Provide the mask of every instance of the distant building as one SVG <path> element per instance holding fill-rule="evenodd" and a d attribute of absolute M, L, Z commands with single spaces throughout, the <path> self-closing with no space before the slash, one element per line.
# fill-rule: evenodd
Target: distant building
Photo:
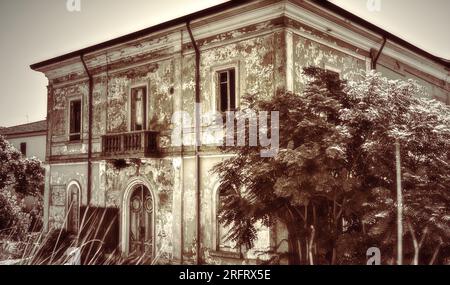
<path fill-rule="evenodd" d="M 46 149 L 47 127 L 47 120 L 40 121 L 6 128 L 0 127 L 0 135 L 4 136 L 8 142 L 9 142 L 26 157 L 35 157 L 44 162 L 46 157 Z M 36 197 L 27 196 L 24 201 L 26 209 L 30 210 L 35 207 L 36 203 Z"/>
<path fill-rule="evenodd" d="M 41 160 L 41 161 L 45 161 L 46 149 L 47 125 L 47 120 L 42 120 L 44 121 L 40 121 L 22 125 L 14 126 L 6 128 L 0 128 L 0 135 L 4 136 L 17 150 L 21 151 L 24 156 L 29 157 L 35 157 Z"/>

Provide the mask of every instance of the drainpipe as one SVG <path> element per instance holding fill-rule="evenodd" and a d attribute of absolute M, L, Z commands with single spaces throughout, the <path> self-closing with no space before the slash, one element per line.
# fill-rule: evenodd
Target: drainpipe
<path fill-rule="evenodd" d="M 184 263 L 184 224 L 183 222 L 185 210 L 184 209 L 184 190 L 185 192 L 184 184 L 185 180 L 184 179 L 184 162 L 185 164 L 184 157 L 185 153 L 184 152 L 184 130 L 181 134 L 181 161 L 180 170 L 181 196 L 180 194 L 181 205 L 180 214 L 181 212 L 180 234 L 181 264 L 182 266 Z M 183 59 L 184 51 L 183 46 L 184 32 L 182 29 L 180 32 L 180 39 L 181 43 L 180 44 L 181 48 L 180 55 L 181 59 L 180 60 L 181 65 L 180 80 L 181 85 L 183 81 Z M 183 110 L 183 99 L 180 100 L 181 110 Z M 182 119 L 182 126 L 184 126 L 184 123 Z M 182 93 L 181 96 L 182 98 Z"/>
<path fill-rule="evenodd" d="M 383 41 L 382 45 L 380 49 L 374 59 L 372 55 L 372 70 L 376 70 L 377 68 L 377 63 L 380 56 L 381 55 L 384 48 L 386 44 L 387 40 L 386 36 L 383 36 Z"/>
<path fill-rule="evenodd" d="M 201 101 L 200 96 L 200 51 L 196 42 L 193 35 L 190 23 L 188 20 L 186 24 L 195 53 L 195 107 L 195 162 L 196 184 L 196 209 L 197 213 L 196 218 L 197 235 L 196 238 L 196 264 L 201 264 L 200 250 L 201 228 L 201 216 L 200 214 L 201 208 L 200 177 L 200 154 L 199 156 L 200 148 L 200 129 L 201 125 L 200 120 L 200 105 Z"/>
<path fill-rule="evenodd" d="M 89 83 L 88 106 L 88 154 L 87 187 L 87 207 L 90 207 L 92 188 L 92 137 L 93 115 L 93 78 L 90 72 L 84 59 L 84 55 L 81 55 L 80 57 L 84 67 L 86 73 L 89 79 Z"/>

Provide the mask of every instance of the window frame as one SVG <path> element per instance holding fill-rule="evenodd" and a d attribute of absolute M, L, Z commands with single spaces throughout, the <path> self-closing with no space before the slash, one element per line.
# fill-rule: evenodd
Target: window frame
<path fill-rule="evenodd" d="M 340 79 L 342 79 L 342 69 L 337 68 L 333 66 L 326 64 L 324 65 L 324 69 L 330 72 L 333 72 L 338 74 Z"/>
<path fill-rule="evenodd" d="M 84 121 L 83 118 L 84 114 L 83 105 L 83 97 L 80 95 L 77 96 L 69 97 L 68 102 L 67 119 L 68 117 L 67 127 L 68 141 L 71 142 L 77 143 L 78 142 L 82 142 L 83 140 L 83 125 Z M 71 124 L 72 116 L 71 103 L 75 101 L 80 101 L 80 132 L 78 133 L 71 133 Z M 76 136 L 74 135 L 79 135 L 79 139 L 72 139 L 72 136 Z"/>
<path fill-rule="evenodd" d="M 217 71 L 217 81 L 218 97 L 217 95 L 218 103 L 218 107 L 220 112 L 224 112 L 235 111 L 237 110 L 236 81 L 236 69 L 234 68 L 228 68 L 228 69 Z M 227 103 L 226 110 L 222 110 L 222 85 L 226 83 L 227 91 Z M 233 72 L 234 76 L 234 108 L 232 108 L 232 89 L 231 72 Z M 226 77 L 226 82 L 222 82 L 222 74 L 226 74 L 227 78 Z"/>
<path fill-rule="evenodd" d="M 78 204 L 76 205 L 77 209 L 78 218 L 76 227 L 78 232 L 77 231 L 77 235 L 80 230 L 81 222 L 81 215 L 82 195 L 82 191 L 80 183 L 77 181 L 71 181 L 66 188 L 65 207 L 67 220 L 65 224 L 65 228 L 68 232 L 70 230 L 72 225 L 71 226 L 69 218 L 70 212 L 68 211 L 73 211 L 73 208 L 70 207 L 71 202 L 72 202 L 71 198 L 72 196 L 71 189 L 73 186 L 76 188 L 78 199 Z"/>
<path fill-rule="evenodd" d="M 213 239 L 213 244 L 215 252 L 219 253 L 230 254 L 235 254 L 240 256 L 242 253 L 242 247 L 238 246 L 234 248 L 227 249 L 223 247 L 221 243 L 222 239 L 220 227 L 221 227 L 221 224 L 219 220 L 220 203 L 221 201 L 220 196 L 221 198 L 221 194 L 219 190 L 219 189 L 218 185 L 215 189 L 213 205 L 214 205 L 213 212 L 214 217 L 213 218 L 214 223 L 215 223 L 213 228 L 214 230 Z"/>
<path fill-rule="evenodd" d="M 138 83 L 130 85 L 128 92 L 128 130 L 131 132 L 136 131 L 138 130 L 133 130 L 133 121 L 132 106 L 133 102 L 132 100 L 133 90 L 143 88 L 145 88 L 144 110 L 143 115 L 144 115 L 143 122 L 144 124 L 142 131 L 148 130 L 149 126 L 149 120 L 150 116 L 149 111 L 150 110 L 149 106 L 150 102 L 149 89 L 149 84 L 147 83 Z"/>
<path fill-rule="evenodd" d="M 235 109 L 232 111 L 238 111 L 240 108 L 240 90 L 242 89 L 241 85 L 240 74 L 240 65 L 239 61 L 232 61 L 227 63 L 218 65 L 211 67 L 211 92 L 212 96 L 211 101 L 211 110 L 221 113 L 223 113 L 221 109 L 221 105 L 220 82 L 220 73 L 226 71 L 230 71 L 228 70 L 234 69 L 235 75 Z"/>
<path fill-rule="evenodd" d="M 23 156 L 27 156 L 27 143 L 25 142 L 21 142 L 20 145 L 20 152 L 21 152 Z"/>

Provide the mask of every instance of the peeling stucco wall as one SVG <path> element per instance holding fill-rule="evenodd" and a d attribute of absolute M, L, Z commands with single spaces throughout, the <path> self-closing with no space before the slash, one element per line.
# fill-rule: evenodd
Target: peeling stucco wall
<path fill-rule="evenodd" d="M 341 76 L 345 79 L 356 79 L 361 73 L 366 71 L 366 62 L 362 60 L 332 48 L 305 38 L 294 34 L 293 39 L 294 53 L 293 51 L 294 63 L 294 91 L 299 93 L 304 90 L 306 83 L 306 77 L 302 74 L 303 68 L 311 66 L 318 66 L 316 67 L 335 69 L 341 72 Z"/>
<path fill-rule="evenodd" d="M 393 66 L 388 64 L 384 62 L 382 62 L 377 65 L 377 70 L 383 74 L 387 78 L 395 80 L 406 80 L 411 79 L 415 81 L 423 87 L 426 93 L 430 95 L 434 99 L 438 100 L 444 103 L 450 104 L 450 93 L 444 89 L 421 78 L 410 73 L 404 71 L 401 64 L 399 62 Z"/>
<path fill-rule="evenodd" d="M 121 208 L 124 192 L 131 178 L 142 177 L 151 182 L 158 197 L 158 203 L 156 217 L 156 245 L 163 258 L 172 259 L 175 248 L 182 251 L 184 261 L 188 263 L 195 260 L 196 233 L 195 192 L 194 160 L 185 157 L 182 180 L 174 173 L 173 162 L 169 159 L 143 159 L 139 165 L 132 164 L 121 170 L 116 169 L 107 161 L 100 160 L 93 169 L 94 178 L 91 206 Z M 181 56 L 181 77 L 175 78 L 174 58 L 162 59 L 143 65 L 130 67 L 125 64 L 119 70 L 107 71 L 94 76 L 93 101 L 93 139 L 99 151 L 98 141 L 101 135 L 128 131 L 129 93 L 131 86 L 147 83 L 149 107 L 148 120 L 149 129 L 170 132 L 176 84 L 182 88 L 182 109 L 192 114 L 194 109 L 194 57 L 192 53 Z M 237 63 L 239 70 L 239 94 L 254 94 L 266 98 L 274 93 L 275 42 L 281 35 L 268 34 L 263 36 L 205 49 L 202 53 L 201 71 L 202 97 L 205 112 L 210 111 L 214 108 L 211 98 L 215 72 L 210 67 L 225 65 L 232 61 Z M 55 101 L 52 108 L 53 140 L 52 155 L 64 157 L 87 153 L 86 142 L 74 144 L 67 143 L 67 117 L 69 99 L 80 95 L 83 101 L 83 138 L 86 138 L 88 115 L 88 86 L 86 80 L 66 86 L 54 88 L 53 97 Z M 87 203 L 86 199 L 87 165 L 68 164 L 61 166 L 52 166 L 50 185 L 51 197 L 64 197 L 50 207 L 50 226 L 62 226 L 66 213 L 65 198 L 68 183 L 73 180 L 79 181 L 82 189 L 83 203 Z M 207 259 L 206 252 L 212 250 L 212 217 L 214 209 L 211 205 L 215 179 L 209 174 L 209 170 L 215 163 L 208 162 L 201 174 L 209 181 L 202 181 L 202 213 L 206 219 L 202 220 L 202 250 L 203 258 Z M 183 242 L 173 235 L 174 220 L 182 223 Z M 183 191 L 178 202 L 183 204 L 184 212 L 178 211 L 181 205 L 173 205 L 173 191 Z"/>
<path fill-rule="evenodd" d="M 53 125 L 52 129 L 53 135 L 53 140 L 57 142 L 60 141 L 65 141 L 68 139 L 64 136 L 67 136 L 68 128 L 68 106 L 70 98 L 76 98 L 80 97 L 83 103 L 82 108 L 82 113 L 87 114 L 88 107 L 87 102 L 88 87 L 87 83 L 79 83 L 68 86 L 58 88 L 54 88 L 53 95 L 53 108 L 51 111 L 52 118 L 51 118 Z M 83 130 L 86 135 L 87 126 L 85 123 L 83 126 Z"/>
<path fill-rule="evenodd" d="M 87 194 L 86 190 L 87 180 L 87 167 L 85 163 L 77 163 L 79 164 L 50 165 L 50 170 L 45 173 L 50 176 L 49 184 L 51 193 L 50 192 L 49 228 L 52 229 L 65 227 L 67 203 L 67 188 L 71 182 L 75 182 L 81 186 L 81 206 L 87 206 Z M 96 169 L 97 165 L 94 165 L 94 169 Z M 94 184 L 99 182 L 95 181 Z"/>
<path fill-rule="evenodd" d="M 148 85 L 148 107 L 147 122 L 150 130 L 167 130 L 170 124 L 172 115 L 173 75 L 173 60 L 164 60 L 164 61 L 153 63 L 110 75 L 108 82 L 108 94 L 107 107 L 102 109 L 107 111 L 107 131 L 110 133 L 124 132 L 128 130 L 128 120 L 129 108 L 128 103 L 129 91 L 131 87 L 141 85 Z"/>
<path fill-rule="evenodd" d="M 128 166 L 122 169 L 117 169 L 110 163 L 106 164 L 105 173 L 105 196 L 106 207 L 118 208 L 122 211 L 126 211 L 122 205 L 124 194 L 129 182 L 134 178 L 141 177 L 150 182 L 152 189 L 149 189 L 155 196 L 157 203 L 155 217 L 155 233 L 156 249 L 162 258 L 168 259 L 172 259 L 174 238 L 172 233 L 173 227 L 173 220 L 172 209 L 174 177 L 172 160 L 168 159 L 143 159 L 138 163 L 135 161 L 129 162 Z"/>

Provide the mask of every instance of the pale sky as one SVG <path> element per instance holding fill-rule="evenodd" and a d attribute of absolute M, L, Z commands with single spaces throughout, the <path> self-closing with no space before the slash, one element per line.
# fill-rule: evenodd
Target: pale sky
<path fill-rule="evenodd" d="M 66 8 L 66 0 L 0 0 L 0 126 L 11 126 L 46 119 L 47 81 L 43 74 L 30 70 L 29 65 L 123 35 L 224 2 L 225 0 L 81 0 L 81 12 L 69 12 Z M 450 59 L 450 34 L 447 30 L 450 26 L 450 0 L 381 0 L 381 11 L 369 11 L 366 4 L 368 0 L 330 0 L 361 17 L 440 57 Z"/>

